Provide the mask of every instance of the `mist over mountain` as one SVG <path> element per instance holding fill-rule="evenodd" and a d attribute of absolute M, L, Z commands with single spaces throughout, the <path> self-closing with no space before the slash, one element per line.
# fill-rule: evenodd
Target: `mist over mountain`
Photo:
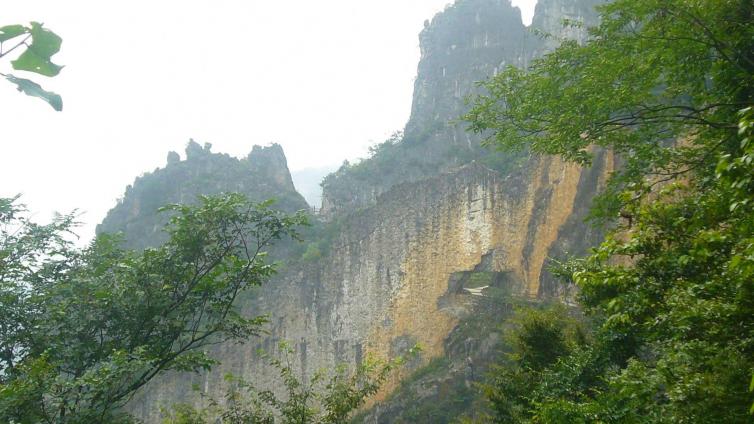
<path fill-rule="evenodd" d="M 322 189 L 321 184 L 324 178 L 339 167 L 334 165 L 332 166 L 305 168 L 291 172 L 291 176 L 298 192 L 303 196 L 311 207 L 320 208 L 322 201 Z"/>

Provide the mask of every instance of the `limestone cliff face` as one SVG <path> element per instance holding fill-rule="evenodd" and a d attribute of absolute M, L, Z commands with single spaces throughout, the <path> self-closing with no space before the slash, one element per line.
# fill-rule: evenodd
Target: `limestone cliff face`
<path fill-rule="evenodd" d="M 339 363 L 356 364 L 369 354 L 387 358 L 399 355 L 418 342 L 425 349 L 410 369 L 447 355 L 454 344 L 466 344 L 464 356 L 484 342 L 451 342 L 461 321 L 477 310 L 481 297 L 473 295 L 483 289 L 468 276 L 480 272 L 490 276 L 485 284 L 526 299 L 567 296 L 546 269 L 549 258 L 582 252 L 599 240 L 600 233 L 583 223 L 590 201 L 614 167 L 610 152 L 597 152 L 593 167 L 587 170 L 551 157 L 534 158 L 498 156 L 494 162 L 486 161 L 492 155 L 480 147 L 478 138 L 466 133 L 462 125 L 451 122 L 463 113 L 463 97 L 474 91 L 474 82 L 489 77 L 507 65 L 523 66 L 548 47 L 521 24 L 520 13 L 506 0 L 459 0 L 428 23 L 421 35 L 422 56 L 415 88 L 412 114 L 403 136 L 382 145 L 372 157 L 357 165 L 343 167 L 325 180 L 323 206 L 322 239 L 307 240 L 322 252 L 318 261 L 290 258 L 275 280 L 248 296 L 241 305 L 248 314 L 270 314 L 269 334 L 243 343 L 219 346 L 214 353 L 223 364 L 208 375 L 167 375 L 145 388 L 131 403 L 131 411 L 148 422 L 159 422 L 159 408 L 179 402 L 198 402 L 197 394 L 189 390 L 194 383 L 209 395 L 220 399 L 225 386 L 222 375 L 231 372 L 255 383 L 258 388 L 279 388 L 278 373 L 259 359 L 258 349 L 276 356 L 278 341 L 289 341 L 295 349 L 294 365 L 305 377 Z M 534 24 L 545 30 L 560 31 L 559 14 L 588 19 L 592 0 L 542 0 Z M 141 219 L 143 212 L 128 195 L 123 203 L 127 222 Z M 291 186 L 288 173 L 269 172 L 270 190 Z M 266 163 L 286 163 L 281 151 L 266 150 Z M 373 401 L 383 400 L 398 382 L 393 380 Z M 377 422 L 393 422 L 377 412 L 369 417 Z M 582 34 L 563 34 L 575 38 Z"/>
<path fill-rule="evenodd" d="M 465 131 L 463 125 L 452 125 L 464 113 L 463 98 L 476 91 L 475 82 L 485 80 L 507 66 L 526 67 L 531 58 L 533 47 L 540 45 L 539 39 L 525 29 L 518 9 L 511 6 L 508 0 L 474 0 L 457 2 L 435 17 L 420 34 L 421 57 L 415 84 L 411 117 L 404 132 L 408 138 L 425 138 L 430 144 L 441 145 L 446 148 L 450 144 L 460 144 L 472 149 L 475 140 Z"/>
<path fill-rule="evenodd" d="M 287 160 L 282 148 L 278 143 L 265 147 L 254 145 L 247 158 L 250 168 L 254 170 L 261 178 L 265 182 L 269 181 L 276 189 L 288 192 L 296 192 L 290 172 L 287 165 Z"/>
<path fill-rule="evenodd" d="M 564 25 L 564 20 L 577 24 L 594 24 L 598 17 L 595 7 L 605 2 L 605 0 L 538 0 L 532 26 L 551 36 L 546 38 L 541 46 L 545 51 L 556 47 L 562 39 L 573 39 L 581 42 L 585 40 L 586 36 L 585 28 L 578 25 Z M 542 52 L 535 52 L 536 55 Z"/>
<path fill-rule="evenodd" d="M 566 227 L 574 224 L 573 215 L 580 197 L 593 195 L 598 186 L 591 179 L 604 175 L 610 166 L 610 155 L 602 154 L 597 157 L 593 173 L 553 158 L 532 159 L 520 174 L 504 177 L 474 162 L 455 171 L 417 182 L 400 185 L 379 198 L 377 204 L 342 220 L 328 253 L 318 264 L 299 264 L 286 269 L 277 280 L 261 289 L 246 306 L 248 313 L 269 314 L 271 319 L 270 334 L 241 345 L 224 345 L 215 352 L 223 364 L 210 374 L 188 380 L 185 376 L 171 375 L 153 384 L 136 399 L 134 411 L 151 422 L 157 422 L 159 407 L 193 398 L 188 387 L 196 383 L 209 395 L 220 398 L 225 387 L 222 376 L 230 372 L 255 382 L 259 387 L 274 388 L 279 382 L 276 372 L 263 364 L 257 353 L 260 348 L 275 355 L 279 341 L 291 341 L 296 352 L 294 364 L 304 375 L 342 363 L 356 364 L 368 353 L 384 358 L 395 357 L 418 342 L 425 349 L 414 367 L 445 354 L 445 341 L 460 319 L 472 311 L 476 300 L 462 285 L 454 284 L 454 275 L 472 271 L 485 261 L 489 271 L 507 275 L 507 289 L 521 296 L 536 297 L 543 293 L 543 267 Z M 576 224 L 570 231 L 586 232 L 585 224 Z M 398 381 L 392 381 L 377 399 L 388 393 Z"/>

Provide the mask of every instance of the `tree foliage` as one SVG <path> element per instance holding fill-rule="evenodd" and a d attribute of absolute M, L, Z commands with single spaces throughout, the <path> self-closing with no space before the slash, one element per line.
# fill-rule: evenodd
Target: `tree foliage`
<path fill-rule="evenodd" d="M 492 418 L 497 422 L 518 422 L 527 417 L 532 406 L 531 392 L 543 381 L 543 372 L 557 363 L 559 359 L 583 347 L 587 342 L 585 325 L 578 319 L 569 315 L 570 311 L 559 305 L 550 305 L 543 308 L 527 306 L 519 308 L 510 320 L 511 327 L 506 330 L 504 338 L 511 351 L 507 354 L 504 362 L 496 366 L 490 374 L 490 380 L 481 386 L 484 394 L 491 402 Z"/>
<path fill-rule="evenodd" d="M 37 22 L 31 22 L 30 26 L 18 25 L 7 25 L 0 28 L 0 59 L 17 50 L 21 51 L 17 58 L 11 62 L 12 69 L 34 73 L 48 77 L 55 77 L 64 67 L 53 62 L 51 57 L 59 52 L 63 40 L 56 34 Z M 62 99 L 60 95 L 43 89 L 40 85 L 31 80 L 0 72 L 1 76 L 16 86 L 19 91 L 30 96 L 42 99 L 57 111 L 61 111 L 63 106 Z"/>
<path fill-rule="evenodd" d="M 118 236 L 100 236 L 83 250 L 74 248 L 69 240 L 75 217 L 61 216 L 48 226 L 31 223 L 24 208 L 14 199 L 1 199 L 0 214 L 0 309 L 4 311 L 0 319 L 0 421 L 24 423 L 49 422 L 111 422 L 126 418 L 117 410 L 141 387 L 163 371 L 206 371 L 216 362 L 202 349 L 215 343 L 246 338 L 257 333 L 265 318 L 243 316 L 233 302 L 246 289 L 260 284 L 275 271 L 266 258 L 265 249 L 282 236 L 296 236 L 296 227 L 305 221 L 301 215 L 287 216 L 270 209 L 268 203 L 250 203 L 241 194 L 201 197 L 199 206 L 171 205 L 162 209 L 173 214 L 166 230 L 170 239 L 161 247 L 137 252 L 120 249 Z"/>
<path fill-rule="evenodd" d="M 472 129 L 486 134 L 488 143 L 504 148 L 527 148 L 539 154 L 554 154 L 587 165 L 595 148 L 612 149 L 622 164 L 599 201 L 596 214 L 618 226 L 590 256 L 567 263 L 560 272 L 579 286 L 581 307 L 596 321 L 592 343 L 565 354 L 525 384 L 510 383 L 526 399 L 515 422 L 751 422 L 752 395 L 749 390 L 754 366 L 754 235 L 752 122 L 754 99 L 754 5 L 750 0 L 616 0 L 600 8 L 601 21 L 584 44 L 569 41 L 525 70 L 511 68 L 484 84 L 489 94 L 478 97 L 468 116 Z"/>

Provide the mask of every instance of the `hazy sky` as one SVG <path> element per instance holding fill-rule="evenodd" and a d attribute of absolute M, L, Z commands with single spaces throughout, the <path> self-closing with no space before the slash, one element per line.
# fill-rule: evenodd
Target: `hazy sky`
<path fill-rule="evenodd" d="M 402 128 L 409 116 L 414 77 L 419 57 L 418 36 L 424 21 L 443 9 L 450 0 L 319 0 L 111 1 L 24 0 L 4 4 L 0 25 L 40 21 L 64 38 L 62 52 L 54 58 L 66 67 L 56 78 L 33 77 L 39 84 L 64 96 L 64 111 L 58 114 L 43 102 L 17 93 L 9 82 L 0 82 L 0 198 L 20 193 L 41 222 L 48 220 L 53 211 L 67 212 L 78 208 L 86 225 L 79 232 L 83 239 L 91 238 L 95 226 L 138 174 L 164 166 L 168 150 L 182 153 L 188 139 L 213 143 L 213 151 L 244 157 L 255 144 L 280 143 L 285 150 L 291 170 L 336 164 L 365 155 L 366 148 Z M 528 24 L 537 0 L 513 0 Z M 0 72 L 10 71 L 6 58 L 0 61 Z"/>

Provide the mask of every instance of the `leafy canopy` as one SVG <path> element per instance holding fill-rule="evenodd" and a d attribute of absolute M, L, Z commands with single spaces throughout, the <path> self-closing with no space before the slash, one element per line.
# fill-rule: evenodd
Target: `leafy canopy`
<path fill-rule="evenodd" d="M 126 418 L 118 410 L 137 390 L 163 371 L 206 371 L 216 363 L 202 348 L 228 340 L 241 340 L 257 333 L 265 318 L 244 316 L 233 304 L 239 294 L 265 281 L 275 270 L 266 258 L 265 249 L 282 236 L 296 236 L 296 227 L 306 222 L 303 215 L 286 216 L 269 208 L 270 203 L 250 203 L 242 195 L 233 194 L 201 198 L 198 206 L 172 205 L 162 208 L 173 215 L 166 229 L 170 239 L 161 247 L 137 252 L 120 249 L 118 236 L 100 236 L 82 251 L 73 247 L 68 236 L 74 223 L 73 216 L 61 216 L 48 226 L 31 223 L 25 210 L 14 198 L 0 200 L 0 309 L 5 312 L 0 316 L 0 421 L 25 423 L 48 422 L 112 422 Z"/>
<path fill-rule="evenodd" d="M 477 98 L 468 117 L 472 129 L 486 135 L 488 143 L 502 148 L 527 149 L 540 154 L 555 154 L 587 166 L 595 149 L 608 149 L 618 157 L 621 164 L 596 206 L 595 214 L 618 227 L 588 257 L 565 264 L 559 272 L 580 287 L 580 305 L 595 322 L 593 342 L 563 355 L 527 382 L 530 386 L 498 387 L 519 394 L 517 422 L 751 422 L 752 394 L 749 389 L 754 371 L 754 164 L 752 157 L 754 89 L 754 4 L 749 0 L 616 0 L 599 8 L 601 21 L 584 44 L 569 41 L 525 70 L 510 68 L 484 84 L 489 93 Z"/>

